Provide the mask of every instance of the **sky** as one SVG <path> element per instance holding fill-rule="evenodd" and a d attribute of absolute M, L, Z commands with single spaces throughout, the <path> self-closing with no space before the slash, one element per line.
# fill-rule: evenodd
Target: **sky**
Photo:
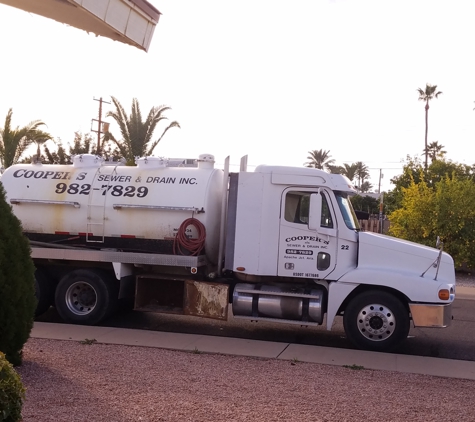
<path fill-rule="evenodd" d="M 153 106 L 170 105 L 167 117 L 180 123 L 181 127 L 169 130 L 154 152 L 157 156 L 194 158 L 203 153 L 212 153 L 216 158 L 216 166 L 222 167 L 226 156 L 230 156 L 232 166 L 238 166 L 241 156 L 248 155 L 249 171 L 259 164 L 303 166 L 310 150 L 327 150 L 338 165 L 362 161 L 370 168 L 371 182 L 377 191 L 382 172 L 381 190 L 391 189 L 390 178 L 400 174 L 406 155 L 423 157 L 425 124 L 423 102 L 418 101 L 418 89 L 434 83 L 443 94 L 429 105 L 429 141 L 445 145 L 447 159 L 470 165 L 475 164 L 475 62 L 473 46 L 475 42 L 474 6 L 471 1 L 409 0 L 252 0 L 148 0 L 162 13 L 148 52 L 0 4 L 0 42 L 2 55 L 0 67 L 0 128 L 9 109 L 13 108 L 13 126 L 22 126 L 35 119 L 45 121 L 48 132 L 66 144 L 74 140 L 74 131 L 91 132 L 91 119 L 97 119 L 99 102 L 93 99 L 116 97 L 129 113 L 133 97 L 137 98 L 144 116 Z M 104 104 L 103 115 L 113 106 Z M 111 131 L 118 135 L 118 129 L 111 125 Z"/>

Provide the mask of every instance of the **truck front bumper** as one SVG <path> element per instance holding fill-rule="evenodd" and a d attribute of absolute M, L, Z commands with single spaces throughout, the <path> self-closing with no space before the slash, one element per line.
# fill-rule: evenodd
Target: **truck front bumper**
<path fill-rule="evenodd" d="M 422 304 L 410 303 L 409 305 L 414 327 L 437 327 L 441 328 L 450 326 L 452 318 L 452 303 L 448 304 Z"/>

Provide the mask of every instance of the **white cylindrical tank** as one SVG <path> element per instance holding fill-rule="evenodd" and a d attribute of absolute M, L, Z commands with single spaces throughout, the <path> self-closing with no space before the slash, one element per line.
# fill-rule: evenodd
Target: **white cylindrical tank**
<path fill-rule="evenodd" d="M 198 161 L 198 167 L 166 167 L 166 161 L 152 157 L 137 159 L 137 167 L 106 164 L 100 158 L 90 155 L 76 156 L 72 165 L 17 164 L 7 169 L 0 180 L 5 189 L 7 202 L 11 204 L 15 215 L 21 220 L 24 232 L 32 239 L 45 240 L 59 236 L 76 236 L 99 247 L 104 243 L 104 247 L 121 245 L 120 239 L 140 240 L 140 251 L 146 244 L 150 251 L 160 253 L 157 241 L 171 242 L 183 221 L 193 216 L 206 227 L 205 251 L 208 258 L 213 263 L 217 262 L 223 176 L 223 171 L 214 168 L 214 158 L 208 154 L 203 154 Z M 196 238 L 196 230 L 190 225 L 186 235 Z"/>

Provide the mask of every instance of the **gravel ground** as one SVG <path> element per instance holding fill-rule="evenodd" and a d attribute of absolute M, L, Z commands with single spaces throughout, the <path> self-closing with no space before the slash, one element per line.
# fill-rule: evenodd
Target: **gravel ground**
<path fill-rule="evenodd" d="M 36 339 L 30 339 L 24 349 L 24 364 L 17 369 L 27 390 L 23 411 L 23 421 L 113 422 L 117 421 L 315 421 L 363 421 L 368 422 L 395 421 L 473 421 L 475 381 L 341 367 L 295 362 L 173 351 L 150 348 L 98 344 L 86 345 L 79 342 Z"/>
<path fill-rule="evenodd" d="M 458 421 L 474 421 L 475 381 L 443 378 L 386 371 L 360 370 L 348 368 L 296 362 L 172 351 L 152 348 L 97 344 L 83 344 L 79 342 L 36 339 L 30 339 L 24 347 L 23 365 L 17 369 L 27 390 L 23 410 L 23 421 L 89 422 L 154 421 L 180 422 L 223 421 L 363 421 L 368 422 L 395 421 Z M 471 274 L 457 274 L 458 285 L 475 288 L 475 277 Z"/>

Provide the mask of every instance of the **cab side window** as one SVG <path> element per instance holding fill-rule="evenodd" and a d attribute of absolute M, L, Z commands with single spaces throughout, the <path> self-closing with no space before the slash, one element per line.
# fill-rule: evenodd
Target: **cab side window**
<path fill-rule="evenodd" d="M 309 208 L 311 192 L 291 191 L 286 194 L 285 203 L 285 220 L 291 222 L 301 224 L 308 224 L 309 216 Z M 329 228 L 333 228 L 333 223 L 329 206 L 324 194 L 320 193 L 322 196 L 322 208 L 321 227 Z"/>
<path fill-rule="evenodd" d="M 308 192 L 290 191 L 292 192 L 287 192 L 285 200 L 285 220 L 291 222 L 301 224 L 308 224 L 309 207 L 310 197 L 310 193 Z"/>
<path fill-rule="evenodd" d="M 330 209 L 325 196 L 323 193 L 321 193 L 322 197 L 322 208 L 321 223 L 321 227 L 329 228 L 333 228 L 333 223 L 331 214 Z"/>

